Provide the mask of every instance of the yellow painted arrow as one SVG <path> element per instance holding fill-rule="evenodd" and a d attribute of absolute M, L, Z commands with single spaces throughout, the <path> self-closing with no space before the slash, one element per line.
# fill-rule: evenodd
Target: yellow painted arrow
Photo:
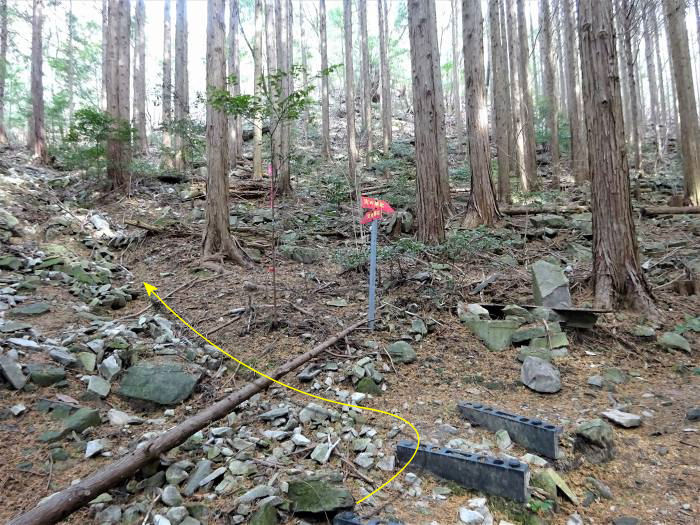
<path fill-rule="evenodd" d="M 329 399 L 303 391 L 287 384 L 281 382 L 250 366 L 231 355 L 219 347 L 200 333 L 188 323 L 178 314 L 161 298 L 155 292 L 158 288 L 148 283 L 142 282 L 145 288 L 148 296 L 154 295 L 174 316 L 192 331 L 216 349 L 242 366 L 263 377 L 273 382 L 298 393 L 323 401 L 330 403 L 379 413 L 391 416 L 405 423 L 411 427 L 415 433 L 417 440 L 416 447 L 413 454 L 407 463 L 393 476 L 372 492 L 357 501 L 356 505 L 378 492 L 401 474 L 413 460 L 418 450 L 420 443 L 420 435 L 415 426 L 409 421 L 395 414 L 385 411 L 373 408 L 349 404 Z"/>

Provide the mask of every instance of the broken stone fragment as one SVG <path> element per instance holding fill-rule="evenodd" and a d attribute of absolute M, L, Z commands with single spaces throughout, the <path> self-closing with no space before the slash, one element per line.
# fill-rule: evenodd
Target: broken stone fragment
<path fill-rule="evenodd" d="M 351 508 L 354 504 L 354 499 L 348 490 L 341 486 L 334 485 L 328 482 L 320 480 L 295 480 L 289 482 L 287 494 L 292 504 L 294 511 L 298 513 L 319 513 L 330 512 L 341 509 Z"/>
<path fill-rule="evenodd" d="M 574 431 L 574 450 L 581 453 L 592 463 L 596 464 L 610 461 L 615 456 L 614 441 L 614 433 L 612 428 L 608 423 L 598 418 L 581 423 Z"/>
<path fill-rule="evenodd" d="M 513 320 L 495 320 L 476 319 L 467 321 L 467 325 L 474 333 L 486 346 L 489 350 L 496 351 L 501 351 L 510 347 L 513 333 L 520 327 L 521 322 Z"/>
<path fill-rule="evenodd" d="M 658 339 L 658 343 L 664 348 L 674 350 L 680 350 L 685 352 L 690 353 L 691 349 L 688 340 L 684 337 L 674 332 L 666 332 Z"/>
<path fill-rule="evenodd" d="M 23 389 L 27 381 L 27 377 L 24 375 L 20 366 L 14 359 L 12 359 L 7 355 L 0 355 L 0 371 L 5 379 L 17 390 Z"/>
<path fill-rule="evenodd" d="M 387 351 L 391 356 L 394 362 L 408 364 L 414 362 L 416 359 L 416 353 L 410 344 L 404 341 L 398 341 L 393 343 L 387 347 Z"/>
<path fill-rule="evenodd" d="M 533 291 L 535 304 L 551 308 L 571 306 L 571 298 L 569 290 L 569 282 L 562 269 L 558 266 L 543 260 L 539 260 L 532 265 L 531 269 L 533 280 Z"/>
<path fill-rule="evenodd" d="M 118 393 L 124 397 L 153 402 L 162 405 L 170 405 L 178 403 L 188 398 L 199 380 L 199 376 L 188 372 L 180 365 L 172 364 L 143 364 L 130 367 L 122 379 Z"/>
<path fill-rule="evenodd" d="M 542 359 L 536 357 L 528 356 L 525 359 L 521 368 L 521 382 L 534 391 L 542 393 L 557 393 L 561 388 L 560 371 L 550 363 Z"/>
<path fill-rule="evenodd" d="M 615 409 L 611 409 L 601 413 L 601 415 L 618 425 L 627 428 L 633 428 L 641 426 L 641 418 L 640 416 Z"/>

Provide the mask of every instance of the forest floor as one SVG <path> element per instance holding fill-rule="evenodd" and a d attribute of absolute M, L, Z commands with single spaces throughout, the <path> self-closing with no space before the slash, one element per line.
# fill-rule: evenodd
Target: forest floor
<path fill-rule="evenodd" d="M 233 171 L 231 199 L 231 227 L 256 262 L 249 270 L 200 258 L 203 223 L 203 173 L 196 169 L 189 181 L 173 183 L 150 177 L 136 178 L 131 198 L 103 194 L 99 176 L 32 167 L 25 152 L 12 148 L 0 151 L 0 336 L 3 360 L 18 360 L 29 380 L 22 389 L 0 386 L 1 491 L 0 522 L 34 506 L 38 501 L 101 467 L 252 379 L 251 375 L 207 346 L 162 307 L 150 307 L 141 282 L 148 281 L 178 314 L 231 354 L 267 373 L 367 313 L 366 238 L 357 238 L 344 182 L 342 157 L 323 165 L 310 150 L 301 148 L 294 162 L 295 195 L 278 200 L 276 228 L 281 234 L 275 269 L 271 257 L 271 216 L 267 188 L 250 183 L 247 164 Z M 410 210 L 413 202 L 412 145 L 397 141 L 393 158 L 377 160 L 363 175 L 368 194 L 389 200 L 402 220 L 381 225 L 377 330 L 357 330 L 313 362 L 300 379 L 296 372 L 283 379 L 294 387 L 348 402 L 362 376 L 371 376 L 376 395 L 352 397 L 365 405 L 398 414 L 418 427 L 423 442 L 522 459 L 528 451 L 516 444 L 500 449 L 493 432 L 469 424 L 456 409 L 457 401 L 472 401 L 562 426 L 562 458 L 548 461 L 578 497 L 575 503 L 556 491 L 538 490 L 528 506 L 489 496 L 486 511 L 473 500 L 481 494 L 422 471 L 402 476 L 355 509 L 361 516 L 400 520 L 406 524 L 459 524 L 460 509 L 471 506 L 496 523 L 577 523 L 609 523 L 626 516 L 643 523 L 698 523 L 700 510 L 699 427 L 696 420 L 700 393 L 700 293 L 685 295 L 700 270 L 700 216 L 636 217 L 641 257 L 661 315 L 653 322 L 628 312 L 606 313 L 589 330 L 564 327 L 569 349 L 552 359 L 562 376 L 559 393 L 539 394 L 521 383 L 517 347 L 491 352 L 472 331 L 462 304 L 533 305 L 531 264 L 543 258 L 566 269 L 574 306 L 591 307 L 590 214 L 505 217 L 496 229 L 458 230 L 459 216 L 466 206 L 468 182 L 454 149 L 449 153 L 456 214 L 445 246 L 430 249 L 412 240 Z M 262 522 L 261 506 L 274 506 L 281 523 L 330 523 L 330 515 L 294 514 L 287 502 L 288 481 L 311 475 L 344 486 L 357 500 L 392 476 L 396 442 L 415 437 L 409 427 L 397 427 L 390 417 L 347 410 L 308 421 L 305 396 L 272 387 L 137 475 L 67 519 L 66 523 L 152 523 L 157 514 L 173 524 Z M 119 392 L 130 370 L 142 363 L 175 365 L 199 378 L 194 389 L 182 385 L 188 400 L 170 406 L 139 404 Z M 637 428 L 614 427 L 614 458 L 596 465 L 573 448 L 576 427 L 613 407 L 642 416 Z M 584 204 L 586 190 L 566 181 L 563 190 L 514 195 L 517 204 L 531 207 Z M 672 166 L 641 182 L 641 199 L 634 206 L 664 204 L 681 182 Z M 103 422 L 48 443 L 44 432 L 61 427 L 77 405 L 98 410 Z M 217 475 L 191 496 L 183 495 L 196 463 Z M 101 376 L 111 385 L 108 394 L 87 392 L 85 376 Z M 667 332 L 681 334 L 689 344 L 689 352 L 660 343 Z M 414 362 L 386 349 L 402 339 L 417 353 Z M 182 491 L 184 500 L 157 495 L 165 480 Z M 327 460 L 318 444 L 340 442 Z M 528 458 L 534 480 L 545 470 Z M 277 308 L 273 308 L 272 273 L 276 273 Z M 88 442 L 100 450 L 86 460 Z M 127 426 L 118 411 L 137 417 Z M 603 379 L 601 387 L 588 383 L 597 374 Z"/>

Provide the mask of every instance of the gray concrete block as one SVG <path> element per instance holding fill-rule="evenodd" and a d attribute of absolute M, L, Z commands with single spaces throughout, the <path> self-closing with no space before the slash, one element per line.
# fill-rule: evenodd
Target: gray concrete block
<path fill-rule="evenodd" d="M 464 401 L 458 403 L 458 409 L 461 415 L 473 423 L 495 432 L 502 429 L 507 430 L 512 441 L 530 450 L 555 460 L 560 456 L 559 447 L 559 436 L 562 432 L 562 428 L 537 419 L 533 419 L 512 414 L 479 404 Z"/>
<path fill-rule="evenodd" d="M 525 502 L 529 499 L 528 486 L 530 475 L 529 466 L 517 460 L 507 460 L 481 454 L 473 454 L 453 449 L 444 448 L 421 444 L 409 468 L 427 470 L 442 478 L 454 481 L 464 487 L 481 491 L 485 493 L 504 497 L 520 502 Z M 396 455 L 399 462 L 402 466 L 407 463 L 416 449 L 415 442 L 405 440 L 398 443 Z"/>

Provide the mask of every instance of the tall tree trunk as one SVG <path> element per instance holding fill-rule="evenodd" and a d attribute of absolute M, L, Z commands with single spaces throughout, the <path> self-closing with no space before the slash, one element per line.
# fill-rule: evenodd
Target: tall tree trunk
<path fill-rule="evenodd" d="M 145 154 L 148 149 L 146 119 L 146 109 L 145 52 L 145 0 L 137 0 L 135 14 L 134 51 L 133 83 L 134 97 L 133 120 L 137 135 L 135 149 L 137 154 Z"/>
<path fill-rule="evenodd" d="M 516 3 L 511 1 L 506 1 L 505 5 L 508 30 L 508 46 L 509 68 L 510 72 L 509 81 L 511 91 L 513 143 L 514 164 L 513 162 L 514 176 L 520 181 L 521 191 L 527 191 L 528 184 L 525 167 L 525 141 L 523 125 L 523 100 L 519 75 L 520 42 L 516 20 Z"/>
<path fill-rule="evenodd" d="M 583 96 L 589 146 L 589 163 L 592 177 L 591 202 L 593 221 L 593 274 L 595 303 L 598 308 L 610 309 L 621 303 L 649 313 L 654 313 L 655 309 L 639 261 L 630 195 L 629 170 L 626 152 L 620 88 L 617 72 L 617 57 L 615 53 L 612 0 L 579 0 L 579 22 Z"/>
<path fill-rule="evenodd" d="M 166 169 L 170 169 L 173 167 L 172 158 L 170 151 L 172 144 L 171 133 L 167 128 L 171 125 L 172 115 L 172 52 L 171 23 L 171 0 L 164 0 L 164 26 L 162 88 L 162 112 L 163 144 L 165 151 L 163 162 Z"/>
<path fill-rule="evenodd" d="M 552 15 L 550 9 L 550 0 L 540 0 L 542 23 L 540 38 L 541 48 L 541 57 L 545 90 L 545 106 L 547 126 L 550 136 L 550 143 L 552 182 L 555 187 L 560 187 L 560 159 L 558 117 L 558 93 L 557 95 L 552 40 Z"/>
<path fill-rule="evenodd" d="M 107 173 L 111 180 L 113 189 L 129 195 L 131 182 L 130 165 L 132 156 L 130 139 L 124 137 L 123 128 L 130 125 L 130 55 L 131 17 L 130 0 L 109 0 L 108 17 L 108 53 L 109 75 L 107 85 L 107 108 L 113 122 L 107 146 Z"/>
<path fill-rule="evenodd" d="M 408 17 L 412 74 L 416 162 L 416 214 L 418 239 L 424 243 L 433 244 L 443 241 L 445 237 L 445 218 L 444 214 L 447 210 L 445 199 L 449 197 L 449 188 L 446 193 L 442 182 L 447 176 L 446 147 L 442 90 L 438 49 L 436 17 L 434 0 L 408 0 Z"/>
<path fill-rule="evenodd" d="M 629 86 L 628 62 L 623 58 L 625 57 L 623 32 L 624 32 L 623 16 L 623 10 L 621 6 L 621 0 L 613 0 L 614 4 L 614 25 L 617 37 L 615 40 L 616 50 L 617 54 L 620 58 L 618 66 L 620 75 L 623 110 L 623 116 L 625 124 L 625 140 L 626 144 L 630 144 L 632 139 L 631 135 L 633 127 L 630 125 L 631 121 L 631 96 Z"/>
<path fill-rule="evenodd" d="M 661 112 L 661 124 L 663 127 L 661 134 L 662 145 L 660 149 L 662 157 L 664 156 L 668 137 L 669 123 L 669 112 L 666 91 L 666 83 L 662 58 L 660 48 L 660 35 L 663 29 L 663 24 L 658 23 L 657 11 L 655 2 L 649 5 L 653 11 L 654 21 L 656 30 L 653 36 L 653 42 L 659 81 L 659 89 Z"/>
<path fill-rule="evenodd" d="M 229 193 L 228 174 L 228 130 L 228 117 L 222 112 L 207 104 L 207 164 L 208 170 L 206 200 L 206 225 L 203 242 L 203 258 L 219 253 L 240 265 L 246 264 L 243 252 L 234 241 L 229 230 L 229 216 L 228 197 Z M 226 89 L 226 64 L 225 47 L 226 43 L 225 16 L 225 0 L 207 0 L 207 11 L 206 84 L 208 88 Z"/>
<path fill-rule="evenodd" d="M 536 142 L 534 124 L 534 107 L 532 93 L 528 79 L 529 52 L 528 35 L 528 29 L 525 14 L 524 0 L 517 0 L 517 10 L 519 49 L 519 79 L 522 97 L 522 123 L 524 143 L 524 150 L 523 163 L 525 171 L 525 177 L 523 191 L 530 191 L 540 186 L 537 177 L 536 152 Z"/>
<path fill-rule="evenodd" d="M 185 126 L 189 116 L 189 94 L 188 71 L 188 47 L 187 0 L 176 0 L 176 25 L 175 48 L 175 85 L 174 100 L 176 127 L 181 128 Z M 177 170 L 182 171 L 188 167 L 191 159 L 187 158 L 186 145 L 182 136 L 178 133 L 175 137 L 175 166 Z"/>
<path fill-rule="evenodd" d="M 326 73 L 328 68 L 327 47 L 327 35 L 326 26 L 327 22 L 325 0 L 320 0 L 319 17 L 320 47 L 322 75 L 321 80 L 321 97 L 322 119 L 322 154 L 325 159 L 329 160 L 331 156 L 330 141 L 329 102 L 328 76 Z"/>
<path fill-rule="evenodd" d="M 452 100 L 455 122 L 455 129 L 457 141 L 457 154 L 461 155 L 463 150 L 464 140 L 464 126 L 462 117 L 460 87 L 460 78 L 459 71 L 460 63 L 459 42 L 460 28 L 459 23 L 460 19 L 459 14 L 459 0 L 451 0 L 451 19 L 452 61 Z"/>
<path fill-rule="evenodd" d="M 482 224 L 491 225 L 495 223 L 500 215 L 496 202 L 491 176 L 490 152 L 488 126 L 488 114 L 486 106 L 485 87 L 483 33 L 483 18 L 480 0 L 462 0 L 463 39 L 465 72 L 465 81 L 467 102 L 466 123 L 467 127 L 469 164 L 471 169 L 471 191 L 467 213 L 464 222 L 465 227 L 474 227 Z"/>
<path fill-rule="evenodd" d="M 240 21 L 239 8 L 239 0 L 229 0 L 230 4 L 230 9 L 228 41 L 228 58 L 227 62 L 228 70 L 228 76 L 234 76 L 236 80 L 228 85 L 231 95 L 236 96 L 240 95 L 240 76 L 239 25 Z M 242 145 L 242 123 L 240 115 L 229 117 L 228 128 L 228 156 L 231 169 L 235 168 L 241 155 Z"/>
<path fill-rule="evenodd" d="M 370 66 L 368 41 L 367 18 L 367 9 L 366 0 L 357 0 L 358 12 L 360 31 L 361 67 L 362 93 L 362 129 L 363 142 L 365 153 L 365 166 L 369 166 L 370 158 L 370 152 L 372 148 L 371 95 L 371 89 Z"/>
<path fill-rule="evenodd" d="M 685 195 L 691 206 L 700 206 L 700 131 L 698 123 L 698 115 L 692 75 L 691 62 L 687 29 L 685 21 L 685 5 L 684 0 L 664 0 L 664 8 L 675 82 L 680 122 L 681 153 L 685 186 Z"/>
<path fill-rule="evenodd" d="M 43 12 L 44 0 L 34 0 L 33 4 L 32 27 L 31 75 L 32 121 L 32 135 L 33 157 L 38 163 L 45 164 L 48 160 L 48 155 L 46 143 L 44 121 L 43 78 L 43 55 L 42 34 L 44 17 Z"/>
<path fill-rule="evenodd" d="M 263 68 L 262 61 L 263 57 L 262 53 L 263 43 L 262 29 L 263 23 L 263 9 L 262 0 L 255 0 L 254 14 L 255 18 L 254 67 L 254 95 L 258 98 L 261 94 L 261 82 L 263 82 Z M 263 178 L 262 159 L 262 119 L 257 115 L 253 121 L 254 141 L 253 168 L 253 178 L 259 180 Z"/>
<path fill-rule="evenodd" d="M 290 90 L 290 81 L 288 57 L 288 35 L 287 26 L 288 22 L 287 9 L 287 0 L 275 0 L 275 8 L 277 57 L 277 69 L 280 74 L 281 92 L 281 99 L 284 100 L 289 96 Z M 289 125 L 286 119 L 281 119 L 278 124 L 279 134 L 280 156 L 280 169 L 278 173 L 277 184 L 277 191 L 281 194 L 287 194 L 291 192 L 291 185 L 289 165 Z"/>
<path fill-rule="evenodd" d="M 515 129 L 512 116 L 515 111 L 519 111 L 513 104 L 513 87 L 510 80 L 510 71 L 509 42 L 511 37 L 508 33 L 506 13 L 506 8 L 504 0 L 499 0 L 499 20 L 501 32 L 501 41 L 502 53 L 500 54 L 501 68 L 504 74 L 505 82 L 503 89 L 506 101 L 506 106 L 507 110 L 505 118 L 507 129 L 509 172 L 507 183 L 508 185 L 506 202 L 511 202 L 511 178 L 517 170 L 519 160 L 517 152 L 515 148 Z"/>
<path fill-rule="evenodd" d="M 649 92 L 651 125 L 654 133 L 656 156 L 657 161 L 661 159 L 662 155 L 662 144 L 659 123 L 658 94 L 656 72 L 656 66 L 654 60 L 653 34 L 656 30 L 656 25 L 653 8 L 648 3 L 645 10 L 644 23 L 644 41 L 648 88 Z"/>
<path fill-rule="evenodd" d="M 304 88 L 308 87 L 308 68 L 307 57 L 308 51 L 305 30 L 305 20 L 303 8 L 303 3 L 299 1 L 299 11 L 298 15 L 300 35 L 300 43 L 302 75 L 303 84 Z M 305 107 L 302 114 L 301 127 L 303 142 L 305 146 L 308 145 L 308 132 L 309 112 L 308 107 Z"/>
<path fill-rule="evenodd" d="M 352 0 L 343 0 L 344 41 L 345 59 L 345 87 L 346 109 L 346 125 L 348 160 L 348 179 L 352 188 L 354 188 L 356 196 L 359 201 L 360 183 L 358 176 L 356 166 L 356 161 L 358 157 L 356 142 L 355 107 L 354 73 L 353 66 L 352 18 Z"/>
<path fill-rule="evenodd" d="M 5 86 L 7 69 L 6 65 L 8 30 L 7 5 L 7 0 L 0 0 L 0 144 L 8 144 L 8 139 L 4 123 L 5 97 Z"/>
<path fill-rule="evenodd" d="M 568 113 L 571 141 L 571 167 L 576 183 L 580 184 L 588 178 L 588 158 L 586 133 L 579 115 L 579 103 L 580 97 L 578 77 L 578 54 L 575 49 L 575 43 L 576 33 L 574 29 L 574 17 L 571 0 L 563 0 L 561 6 L 565 28 L 565 68 L 566 76 L 560 80 L 567 83 Z"/>
<path fill-rule="evenodd" d="M 274 0 L 266 0 L 265 5 L 265 32 L 267 63 L 267 90 L 269 101 L 273 106 L 277 104 L 276 90 L 273 80 L 277 74 L 277 51 L 275 29 L 275 9 Z M 280 132 L 279 127 L 273 125 L 273 122 L 268 122 L 270 129 L 270 150 L 272 178 L 276 182 L 278 177 L 280 168 Z"/>
<path fill-rule="evenodd" d="M 108 16 L 109 6 L 109 0 L 102 0 L 102 7 L 101 11 L 102 19 L 102 42 L 101 46 L 102 58 L 102 66 L 101 71 L 102 75 L 101 90 L 100 107 L 103 111 L 107 111 L 107 99 L 108 81 L 110 73 L 110 66 L 108 62 L 109 58 L 108 50 L 109 44 Z"/>
<path fill-rule="evenodd" d="M 74 47 L 74 20 L 72 0 L 69 0 L 69 10 L 67 18 L 68 33 L 67 52 L 67 80 L 68 102 L 68 126 L 72 126 L 75 104 L 74 100 L 75 82 L 75 70 Z"/>
<path fill-rule="evenodd" d="M 639 103 L 636 70 L 636 53 L 633 52 L 633 40 L 635 9 L 635 5 L 632 0 L 621 0 L 621 22 L 624 57 L 627 65 L 626 70 L 628 77 L 628 86 L 630 98 L 630 116 L 629 125 L 631 129 L 631 145 L 634 167 L 637 171 L 641 170 L 641 143 L 639 129 Z"/>
<path fill-rule="evenodd" d="M 390 68 L 388 62 L 388 41 L 389 35 L 387 29 L 387 19 L 388 15 L 387 10 L 386 0 L 377 0 L 378 10 L 379 37 L 380 49 L 381 102 L 382 112 L 382 145 L 384 156 L 388 155 L 390 151 L 392 139 L 392 110 Z"/>
<path fill-rule="evenodd" d="M 510 158 L 508 146 L 508 128 L 507 123 L 510 119 L 510 108 L 508 108 L 506 95 L 508 87 L 507 68 L 504 72 L 503 66 L 505 62 L 505 54 L 499 16 L 499 0 L 489 0 L 488 6 L 489 12 L 489 27 L 491 47 L 491 55 L 490 59 L 492 75 L 493 95 L 494 104 L 493 109 L 493 124 L 494 130 L 493 135 L 496 140 L 498 179 L 498 198 L 500 203 L 508 203 L 510 199 Z"/>

